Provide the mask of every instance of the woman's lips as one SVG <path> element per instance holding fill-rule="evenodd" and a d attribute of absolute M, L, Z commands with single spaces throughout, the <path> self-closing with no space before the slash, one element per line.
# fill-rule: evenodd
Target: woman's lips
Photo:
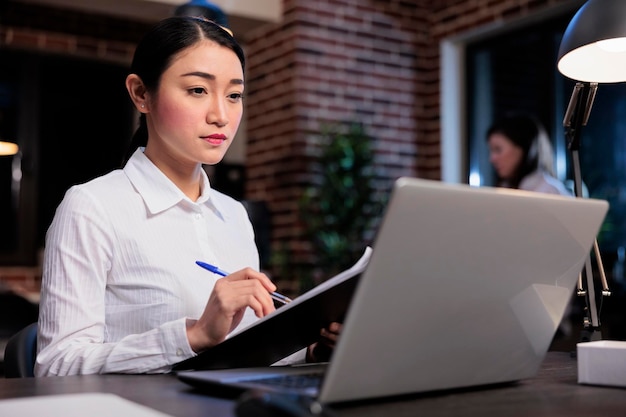
<path fill-rule="evenodd" d="M 226 136 L 222 134 L 214 134 L 204 137 L 204 140 L 209 143 L 215 145 L 219 145 L 223 143 L 226 139 Z"/>

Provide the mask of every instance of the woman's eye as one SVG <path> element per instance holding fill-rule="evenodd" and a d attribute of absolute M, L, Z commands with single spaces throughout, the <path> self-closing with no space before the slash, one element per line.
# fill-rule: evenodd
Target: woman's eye
<path fill-rule="evenodd" d="M 205 90 L 203 89 L 205 88 L 197 87 L 189 90 L 191 94 L 197 95 L 201 95 L 204 94 Z"/>
<path fill-rule="evenodd" d="M 227 96 L 228 98 L 229 99 L 233 101 L 239 101 L 243 98 L 243 94 L 239 93 L 232 93 Z"/>

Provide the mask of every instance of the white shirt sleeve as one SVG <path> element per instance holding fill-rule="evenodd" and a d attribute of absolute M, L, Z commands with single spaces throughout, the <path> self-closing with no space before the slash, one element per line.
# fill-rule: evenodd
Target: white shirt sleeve
<path fill-rule="evenodd" d="M 38 340 L 39 351 L 35 368 L 36 376 L 124 372 L 129 373 L 168 372 L 172 365 L 194 355 L 186 336 L 186 321 L 184 317 L 163 324 L 146 332 L 129 335 L 116 342 L 106 342 L 107 325 L 105 321 L 107 274 L 112 254 L 109 250 L 114 242 L 114 231 L 106 226 L 105 213 L 81 192 L 73 189 L 60 205 L 47 235 L 43 277 Z M 129 316 L 127 320 L 129 325 L 140 317 Z"/>

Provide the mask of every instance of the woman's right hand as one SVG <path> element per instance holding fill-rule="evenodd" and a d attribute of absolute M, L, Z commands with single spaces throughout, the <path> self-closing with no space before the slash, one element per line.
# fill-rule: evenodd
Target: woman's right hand
<path fill-rule="evenodd" d="M 257 317 L 261 318 L 275 310 L 274 304 L 269 292 L 275 291 L 276 287 L 265 274 L 249 268 L 245 268 L 216 281 L 215 285 L 202 315 L 197 321 L 189 320 L 187 324 L 187 335 L 191 348 L 197 353 L 222 342 L 231 331 L 241 322 L 246 308 L 249 307 L 253 309 Z"/>

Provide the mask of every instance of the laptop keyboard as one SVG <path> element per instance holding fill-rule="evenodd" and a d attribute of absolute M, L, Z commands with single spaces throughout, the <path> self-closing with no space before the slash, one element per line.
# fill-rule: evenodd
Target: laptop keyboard
<path fill-rule="evenodd" d="M 304 373 L 306 374 L 290 375 L 276 375 L 269 377 L 254 380 L 255 384 L 261 384 L 292 389 L 300 389 L 319 388 L 321 385 L 323 373 Z"/>

